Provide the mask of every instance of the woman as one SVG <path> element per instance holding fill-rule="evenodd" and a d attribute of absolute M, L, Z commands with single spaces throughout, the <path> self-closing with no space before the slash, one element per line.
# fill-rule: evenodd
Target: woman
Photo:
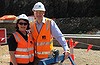
<path fill-rule="evenodd" d="M 10 57 L 10 65 L 33 65 L 34 57 L 34 44 L 32 43 L 34 43 L 31 36 L 30 37 L 30 33 L 26 31 L 30 29 L 29 24 L 28 17 L 24 14 L 20 14 L 22 15 L 19 15 L 16 25 L 16 32 L 12 34 L 8 40 L 9 51 Z"/>

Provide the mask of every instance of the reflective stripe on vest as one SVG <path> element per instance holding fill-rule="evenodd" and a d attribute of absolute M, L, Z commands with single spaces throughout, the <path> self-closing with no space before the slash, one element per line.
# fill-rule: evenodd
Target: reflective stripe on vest
<path fill-rule="evenodd" d="M 28 36 L 28 42 L 17 32 L 13 33 L 14 36 L 17 43 L 18 43 L 15 53 L 15 55 L 17 63 L 26 64 L 30 62 L 33 62 L 34 60 L 34 47 L 33 42 L 29 35 Z"/>
<path fill-rule="evenodd" d="M 17 42 L 18 41 L 19 43 L 20 39 L 17 34 L 18 33 L 13 33 L 14 36 Z"/>
<path fill-rule="evenodd" d="M 50 45 L 50 42 L 42 42 L 38 43 L 37 41 L 37 46 L 48 45 Z"/>
<path fill-rule="evenodd" d="M 50 52 L 37 52 L 37 54 L 50 54 Z"/>
<path fill-rule="evenodd" d="M 28 52 L 32 50 L 34 50 L 34 48 L 29 48 L 25 49 L 21 48 L 17 48 L 16 51 L 24 52 Z"/>
<path fill-rule="evenodd" d="M 15 55 L 16 58 L 30 58 L 34 56 L 34 54 L 31 54 L 27 55 Z"/>

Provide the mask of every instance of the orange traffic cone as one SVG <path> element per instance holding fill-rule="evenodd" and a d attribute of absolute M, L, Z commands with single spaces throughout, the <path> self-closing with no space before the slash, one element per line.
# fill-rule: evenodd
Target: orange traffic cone
<path fill-rule="evenodd" d="M 69 41 L 70 51 L 70 55 L 72 58 L 73 61 L 74 59 L 74 50 L 73 52 L 74 48 L 73 50 L 74 46 L 73 39 L 70 39 Z M 72 64 L 71 63 L 71 65 L 72 65 Z"/>

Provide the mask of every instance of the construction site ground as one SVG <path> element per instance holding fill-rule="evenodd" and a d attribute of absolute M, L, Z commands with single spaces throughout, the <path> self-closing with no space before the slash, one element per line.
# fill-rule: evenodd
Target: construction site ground
<path fill-rule="evenodd" d="M 78 49 L 80 48 L 76 49 L 75 47 L 74 52 L 75 60 L 74 60 L 76 64 L 77 65 L 100 65 L 100 50 L 91 50 L 88 52 L 85 51 L 88 49 L 80 49 L 82 48 Z M 9 58 L 10 59 L 8 48 L 8 46 L 6 45 L 2 46 L 0 46 L 0 65 L 9 65 L 9 60 L 10 62 Z M 70 65 L 70 61 L 67 59 L 61 64 L 64 65 Z M 54 47 L 54 49 L 58 49 L 60 52 L 61 55 L 63 53 L 63 51 L 62 47 Z M 54 64 L 57 65 L 61 65 L 59 64 Z"/>

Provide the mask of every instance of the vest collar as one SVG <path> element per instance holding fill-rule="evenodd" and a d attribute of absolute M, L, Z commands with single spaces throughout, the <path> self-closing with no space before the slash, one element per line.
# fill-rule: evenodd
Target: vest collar
<path fill-rule="evenodd" d="M 42 22 L 45 23 L 46 19 L 44 16 Z"/>

